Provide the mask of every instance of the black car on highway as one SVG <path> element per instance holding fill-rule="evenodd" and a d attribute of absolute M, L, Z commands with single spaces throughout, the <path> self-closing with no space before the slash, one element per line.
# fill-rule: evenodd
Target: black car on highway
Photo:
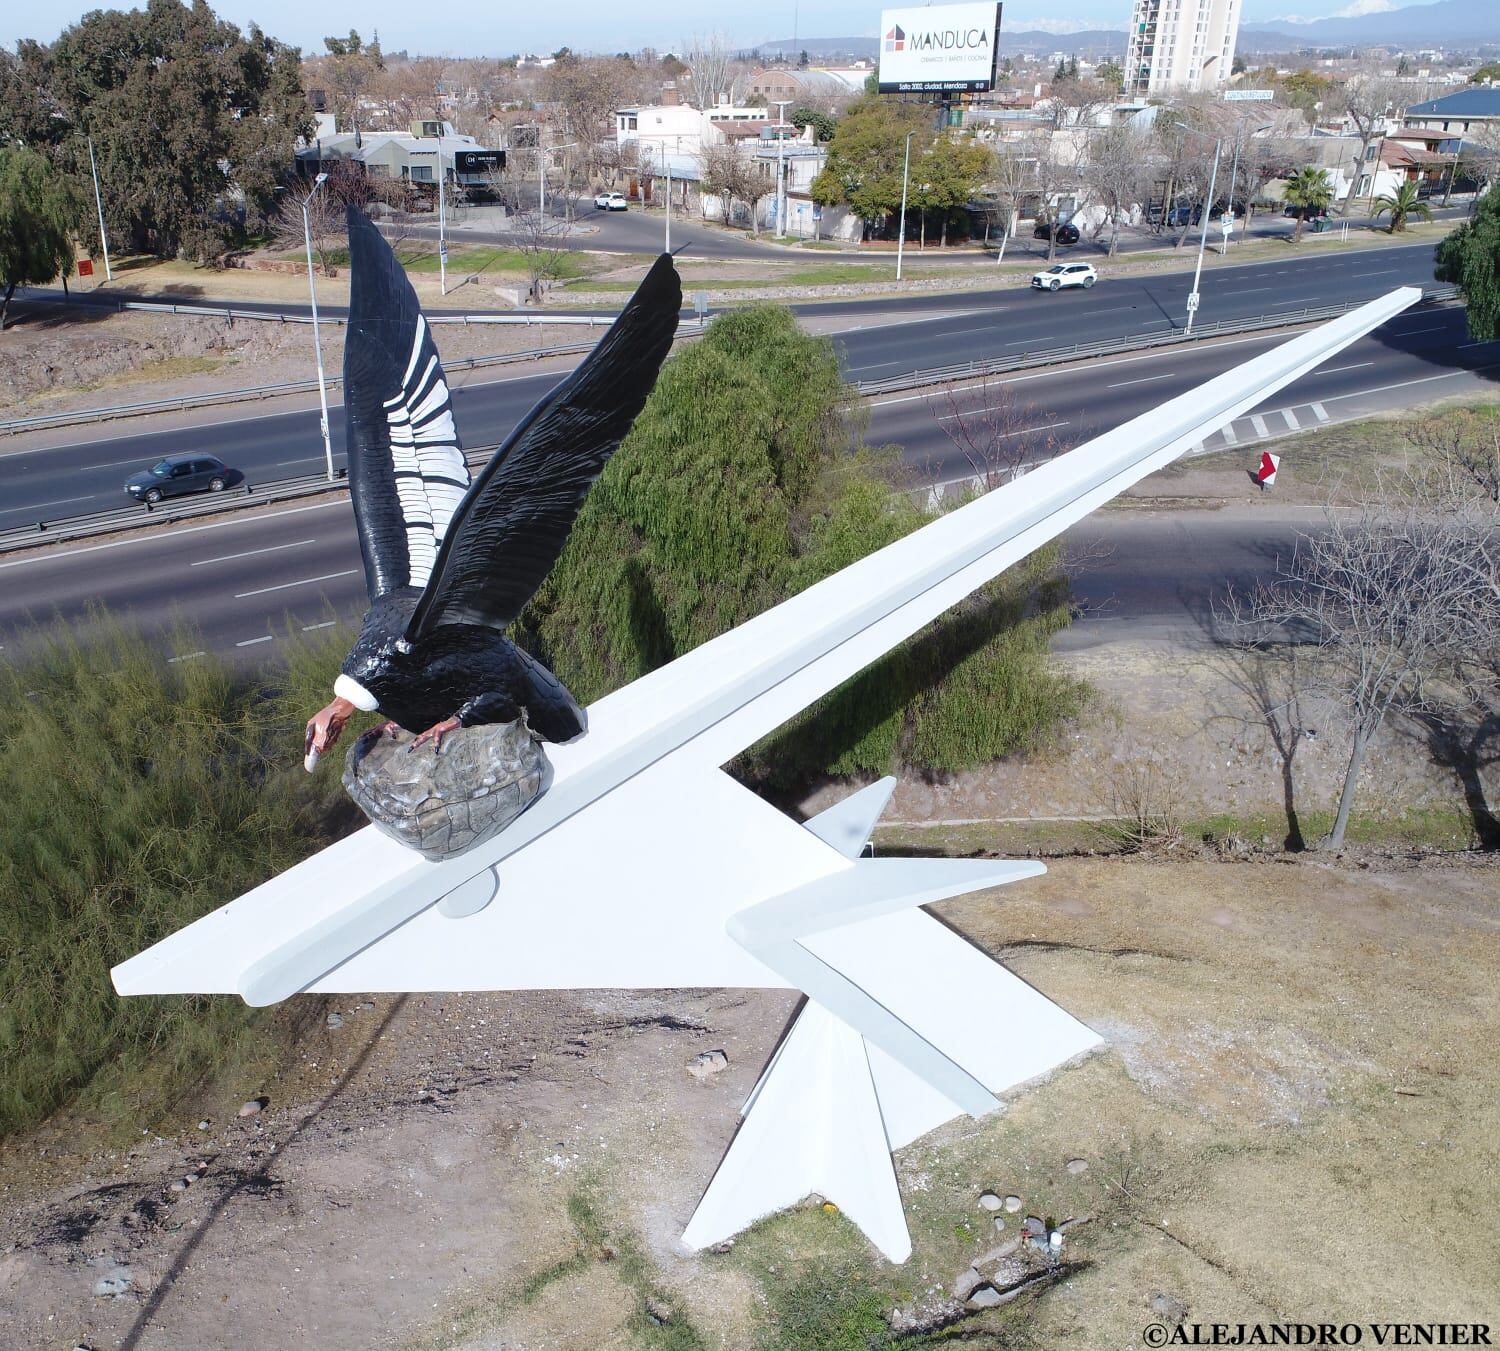
<path fill-rule="evenodd" d="M 1080 230 L 1070 223 L 1064 222 L 1056 223 L 1041 221 L 1036 224 L 1033 238 L 1045 240 L 1051 239 L 1055 230 L 1056 241 L 1060 246 L 1076 245 L 1080 239 Z"/>
<path fill-rule="evenodd" d="M 220 492 L 242 477 L 213 456 L 200 453 L 189 453 L 165 457 L 151 467 L 130 476 L 124 484 L 125 492 L 135 500 L 155 504 L 167 497 L 207 491 Z"/>

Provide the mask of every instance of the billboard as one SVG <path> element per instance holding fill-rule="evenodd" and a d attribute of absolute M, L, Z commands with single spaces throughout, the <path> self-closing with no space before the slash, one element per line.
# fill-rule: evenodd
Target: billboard
<path fill-rule="evenodd" d="M 459 150 L 454 153 L 454 166 L 456 174 L 471 175 L 499 172 L 504 170 L 506 163 L 506 152 L 502 150 Z"/>
<path fill-rule="evenodd" d="M 894 9 L 882 11 L 878 84 L 880 92 L 980 92 L 994 87 L 1001 5 L 991 0 L 980 3 Z"/>

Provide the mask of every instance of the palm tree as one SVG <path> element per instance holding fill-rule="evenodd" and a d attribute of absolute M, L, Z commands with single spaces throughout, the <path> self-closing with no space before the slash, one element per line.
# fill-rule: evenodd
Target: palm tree
<path fill-rule="evenodd" d="M 1306 219 L 1310 213 L 1326 211 L 1333 201 L 1333 187 L 1325 169 L 1309 166 L 1300 169 L 1286 184 L 1282 198 L 1287 204 L 1299 208 L 1292 238 L 1292 243 L 1300 243 Z"/>
<path fill-rule="evenodd" d="M 1425 221 L 1432 221 L 1433 215 L 1430 206 L 1419 197 L 1417 184 L 1409 179 L 1402 182 L 1393 193 L 1385 194 L 1376 199 L 1373 215 L 1377 219 L 1388 212 L 1391 218 L 1389 230 L 1392 234 L 1404 231 L 1408 216 L 1414 215 Z"/>

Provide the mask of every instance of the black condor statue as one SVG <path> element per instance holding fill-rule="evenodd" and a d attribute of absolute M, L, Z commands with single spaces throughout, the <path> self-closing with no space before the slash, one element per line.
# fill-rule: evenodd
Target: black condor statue
<path fill-rule="evenodd" d="M 558 678 L 503 635 L 555 564 L 590 487 L 637 417 L 671 348 L 681 307 L 681 283 L 669 254 L 660 256 L 626 307 L 586 360 L 530 411 L 471 481 L 454 424 L 451 397 L 432 337 L 410 283 L 383 237 L 363 213 L 351 208 L 348 215 L 352 284 L 344 363 L 349 479 L 370 602 L 359 637 L 334 684 L 334 699 L 306 724 L 306 768 L 333 745 L 355 710 L 380 711 L 394 725 L 418 734 L 412 746 L 434 742 L 458 727 L 525 719 L 532 732 L 548 741 L 565 742 L 584 731 L 584 713 Z"/>

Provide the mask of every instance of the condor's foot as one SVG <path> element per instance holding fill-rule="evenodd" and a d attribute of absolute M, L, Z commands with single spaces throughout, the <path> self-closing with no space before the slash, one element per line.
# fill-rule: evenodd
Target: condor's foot
<path fill-rule="evenodd" d="M 454 716 L 443 720 L 417 735 L 407 748 L 409 752 L 431 741 L 435 754 L 440 751 L 442 739 L 448 733 L 458 729 L 461 725 L 458 717 Z"/>
<path fill-rule="evenodd" d="M 365 753 L 374 742 L 385 736 L 395 736 L 400 729 L 396 722 L 389 720 L 379 725 L 368 729 L 360 734 L 359 741 L 361 754 Z"/>

